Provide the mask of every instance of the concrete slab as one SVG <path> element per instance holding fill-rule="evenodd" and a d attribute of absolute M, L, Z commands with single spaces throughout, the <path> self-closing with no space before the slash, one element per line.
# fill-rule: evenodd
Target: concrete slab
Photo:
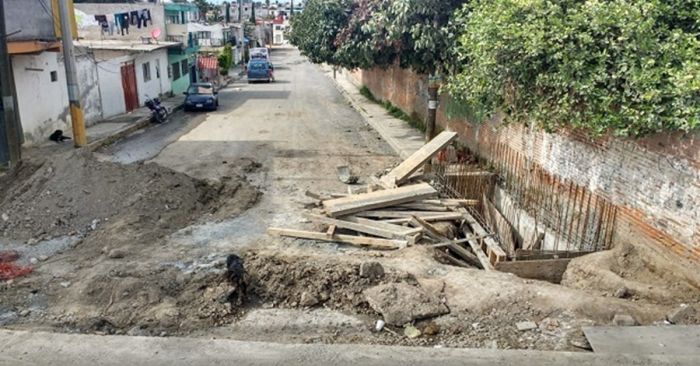
<path fill-rule="evenodd" d="M 0 365 L 69 365 L 73 366 L 102 365 L 196 366 L 231 365 L 283 365 L 287 366 L 302 365 L 306 366 L 319 365 L 375 365 L 380 366 L 431 365 L 454 366 L 477 365 L 518 365 L 522 366 L 577 365 L 655 366 L 672 365 L 698 365 L 698 356 L 662 355 L 626 355 L 583 353 L 474 349 L 429 348 L 349 345 L 301 344 L 280 344 L 219 339 L 127 337 L 119 336 L 77 335 L 0 330 Z"/>
<path fill-rule="evenodd" d="M 600 353 L 623 353 L 643 355 L 648 354 L 671 355 L 694 355 L 700 365 L 700 326 L 626 326 L 622 327 L 584 327 L 583 330 L 594 351 Z"/>

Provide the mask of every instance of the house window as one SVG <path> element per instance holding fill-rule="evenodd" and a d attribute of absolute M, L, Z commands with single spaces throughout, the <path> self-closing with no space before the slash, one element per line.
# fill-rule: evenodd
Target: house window
<path fill-rule="evenodd" d="M 188 74 L 188 60 L 186 59 L 181 61 L 181 72 L 183 76 Z"/>
<path fill-rule="evenodd" d="M 147 82 L 151 80 L 151 75 L 150 62 L 147 62 L 142 65 L 143 71 L 143 76 L 144 82 Z"/>
<path fill-rule="evenodd" d="M 159 79 L 161 78 L 160 71 L 160 63 L 158 62 L 155 63 L 156 78 Z"/>
<path fill-rule="evenodd" d="M 177 80 L 181 77 L 180 68 L 180 63 L 178 62 L 176 62 L 171 65 L 172 74 L 172 78 L 173 80 Z"/>
<path fill-rule="evenodd" d="M 58 78 L 57 75 L 57 71 L 51 71 L 50 74 L 50 78 L 51 82 L 56 82 Z"/>

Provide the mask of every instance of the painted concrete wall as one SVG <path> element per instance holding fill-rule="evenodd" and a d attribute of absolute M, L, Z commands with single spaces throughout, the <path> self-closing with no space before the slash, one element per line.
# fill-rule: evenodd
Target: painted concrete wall
<path fill-rule="evenodd" d="M 123 63 L 133 61 L 133 57 L 122 53 L 108 52 L 95 52 L 95 59 L 98 61 L 97 68 L 102 106 L 102 112 L 105 119 L 126 112 L 121 76 L 121 66 Z"/>
<path fill-rule="evenodd" d="M 66 131 L 70 130 L 67 90 L 66 86 L 65 71 L 63 65 L 59 63 L 57 53 L 49 52 L 44 52 L 36 55 L 18 55 L 12 56 L 12 63 L 17 96 L 18 108 L 26 145 L 31 146 L 47 141 L 49 135 L 55 130 L 60 129 Z M 57 75 L 57 81 L 51 81 L 52 71 Z"/>
<path fill-rule="evenodd" d="M 148 97 L 152 98 L 161 96 L 166 94 L 170 94 L 171 90 L 171 83 L 167 75 L 168 55 L 166 49 L 163 49 L 152 52 L 140 54 L 135 57 L 135 61 L 137 85 L 140 105 L 144 105 L 145 101 Z M 151 79 L 147 82 L 144 77 L 143 67 L 146 63 L 150 69 Z M 157 66 L 160 71 L 160 78 L 156 70 Z"/>
<path fill-rule="evenodd" d="M 70 130 L 70 116 L 63 59 L 61 53 L 51 52 L 44 52 L 39 54 L 23 55 L 16 55 L 12 57 L 13 71 L 17 92 L 18 105 L 26 143 L 29 146 L 43 143 L 54 130 L 61 129 L 68 134 Z M 89 57 L 83 55 L 75 57 L 82 104 L 85 115 L 86 125 L 91 125 L 102 119 L 102 104 L 99 91 L 97 70 L 93 62 Z M 56 81 L 51 81 L 52 71 L 56 74 Z"/>
<path fill-rule="evenodd" d="M 108 20 L 114 21 L 114 14 L 141 10 L 146 9 L 150 10 L 152 22 L 148 22 L 147 27 L 138 27 L 130 25 L 128 34 L 122 35 L 116 32 L 112 35 L 102 33 L 101 28 L 97 25 L 79 28 L 79 37 L 94 40 L 104 39 L 123 40 L 137 40 L 141 37 L 146 37 L 151 38 L 151 31 L 157 28 L 161 30 L 161 34 L 157 39 L 163 41 L 165 40 L 165 16 L 163 4 L 133 3 L 135 4 L 123 3 L 116 4 L 112 3 L 76 3 L 75 8 L 85 13 L 91 18 L 95 15 L 106 15 Z"/>
<path fill-rule="evenodd" d="M 555 134 L 517 125 L 504 125 L 497 119 L 483 123 L 472 123 L 465 117 L 450 117 L 447 112 L 449 99 L 443 95 L 438 112 L 438 123 L 440 127 L 459 132 L 461 141 L 474 153 L 495 164 L 518 165 L 512 156 L 524 156 L 553 177 L 568 180 L 612 202 L 617 208 L 614 241 L 652 247 L 659 253 L 675 258 L 682 257 L 700 263 L 700 133 L 687 135 L 677 134 L 660 134 L 637 140 L 614 138 L 591 139 L 579 133 L 565 131 Z M 356 85 L 366 85 L 377 98 L 390 101 L 407 113 L 423 119 L 427 110 L 427 77 L 395 67 L 387 70 L 360 70 L 349 75 Z"/>
<path fill-rule="evenodd" d="M 42 2 L 38 1 L 16 0 L 2 0 L 4 4 L 6 27 L 8 33 L 19 32 L 9 37 L 10 41 L 33 40 L 52 40 L 56 39 L 54 32 L 53 15 L 51 14 L 52 8 L 52 1 L 46 0 Z"/>
<path fill-rule="evenodd" d="M 190 84 L 190 77 L 189 72 L 188 74 L 182 75 L 178 79 L 174 80 L 170 78 L 172 93 L 176 95 L 179 95 L 186 91 Z M 167 56 L 170 67 L 173 63 L 178 62 L 178 66 L 181 61 L 190 57 L 188 54 L 171 54 Z"/>

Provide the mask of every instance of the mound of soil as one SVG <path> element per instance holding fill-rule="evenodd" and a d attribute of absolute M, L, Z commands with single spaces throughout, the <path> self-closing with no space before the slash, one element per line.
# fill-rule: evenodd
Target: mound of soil
<path fill-rule="evenodd" d="M 680 302 L 698 302 L 700 298 L 700 275 L 692 270 L 665 258 L 649 248 L 627 244 L 622 244 L 611 250 L 592 254 L 572 260 L 563 276 L 562 285 L 607 295 L 632 298 L 658 304 L 676 304 Z"/>
<path fill-rule="evenodd" d="M 229 207 L 225 198 L 233 196 L 240 186 L 240 179 L 230 178 L 218 183 L 205 182 L 155 164 L 124 165 L 96 160 L 89 152 L 72 152 L 56 155 L 42 162 L 27 163 L 11 175 L 3 178 L 0 184 L 3 188 L 0 192 L 0 233 L 4 238 L 32 243 L 46 239 L 68 235 L 83 235 L 101 226 L 107 221 L 123 217 L 139 217 L 167 223 L 174 227 L 181 227 L 204 213 L 217 213 L 221 207 Z M 221 215 L 233 212 L 228 208 Z"/>
<path fill-rule="evenodd" d="M 244 256 L 245 266 L 248 277 L 248 296 L 253 300 L 272 306 L 291 308 L 300 307 L 319 306 L 356 313 L 360 312 L 374 312 L 370 310 L 363 294 L 365 289 L 384 283 L 405 282 L 418 284 L 414 277 L 406 273 L 387 272 L 381 278 L 360 277 L 360 265 L 339 261 L 322 261 L 317 259 L 305 257 L 287 257 L 266 255 L 252 252 Z"/>

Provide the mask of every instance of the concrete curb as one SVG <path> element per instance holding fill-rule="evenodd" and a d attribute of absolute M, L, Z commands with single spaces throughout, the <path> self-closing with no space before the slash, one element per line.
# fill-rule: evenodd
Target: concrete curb
<path fill-rule="evenodd" d="M 360 102 L 354 97 L 336 80 L 329 74 L 327 65 L 321 65 L 320 68 L 324 75 L 325 75 L 332 81 L 336 88 L 340 93 L 348 102 L 363 118 L 365 122 L 378 132 L 382 138 L 395 152 L 401 159 L 406 159 L 415 152 L 413 149 L 409 149 L 398 139 L 392 136 L 384 126 L 376 121 L 374 117 L 371 115 L 362 107 Z M 373 103 L 371 100 L 365 99 L 366 102 Z M 404 122 L 397 119 L 397 121 Z"/>
<path fill-rule="evenodd" d="M 117 131 L 110 135 L 90 143 L 85 147 L 92 152 L 93 152 L 105 146 L 111 145 L 115 142 L 139 130 L 144 129 L 151 125 L 151 116 L 149 115 L 141 118 L 134 123 L 122 129 Z M 170 114 L 174 113 L 184 108 L 184 103 L 180 103 L 167 112 Z"/>

